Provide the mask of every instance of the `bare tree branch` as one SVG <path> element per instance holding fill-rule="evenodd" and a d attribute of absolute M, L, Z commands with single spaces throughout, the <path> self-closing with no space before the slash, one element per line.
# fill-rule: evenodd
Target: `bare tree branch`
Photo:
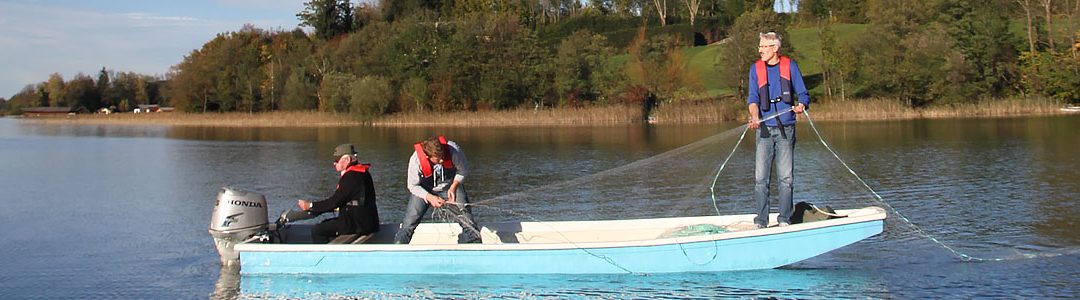
<path fill-rule="evenodd" d="M 668 11 L 667 6 L 667 1 L 665 0 L 653 0 L 654 6 L 655 6 L 659 16 L 661 20 L 661 26 L 666 26 L 666 20 Z"/>
<path fill-rule="evenodd" d="M 688 11 L 690 15 L 689 17 L 690 19 L 690 25 L 693 26 L 695 21 L 695 18 L 699 10 L 700 4 L 700 0 L 683 0 L 684 4 L 686 4 Z"/>
<path fill-rule="evenodd" d="M 1042 0 L 1042 3 L 1045 9 L 1047 27 L 1048 37 L 1047 37 L 1049 49 L 1053 52 L 1055 48 L 1054 45 L 1054 33 L 1052 25 L 1052 0 Z"/>
<path fill-rule="evenodd" d="M 1030 0 L 1015 0 L 1025 12 L 1026 18 L 1027 31 L 1027 35 L 1029 46 L 1029 50 L 1032 54 L 1036 51 L 1035 46 L 1035 35 L 1033 25 L 1033 19 Z"/>

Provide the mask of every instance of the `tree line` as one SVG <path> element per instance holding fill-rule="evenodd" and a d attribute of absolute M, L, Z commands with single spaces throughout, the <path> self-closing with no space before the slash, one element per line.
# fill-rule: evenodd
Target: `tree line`
<path fill-rule="evenodd" d="M 55 73 L 47 81 L 28 86 L 0 106 L 83 106 L 90 108 L 158 103 L 191 112 L 313 110 L 373 116 L 405 111 L 446 111 L 594 105 L 625 103 L 708 101 L 745 94 L 748 66 L 756 57 L 757 32 L 776 31 L 786 38 L 791 31 L 813 29 L 813 47 L 785 38 L 782 52 L 820 68 L 806 78 L 818 99 L 880 97 L 894 98 L 913 106 L 960 103 L 1015 96 L 1052 98 L 1061 101 L 1080 101 L 1080 32 L 1077 20 L 1080 0 L 918 0 L 912 1 L 800 0 L 797 13 L 774 13 L 773 1 L 757 0 L 389 0 L 354 3 L 346 0 L 312 0 L 297 14 L 299 25 L 310 29 L 266 30 L 247 25 L 234 32 L 221 33 L 174 65 L 164 78 L 102 70 L 97 79 L 81 74 L 67 81 Z M 713 42 L 717 55 L 707 66 L 689 65 L 683 49 Z M 704 81 L 718 81 L 731 92 L 710 95 L 702 86 Z M 702 78 L 693 69 L 709 68 L 716 77 Z"/>
<path fill-rule="evenodd" d="M 90 110 L 96 110 L 101 108 L 128 111 L 140 104 L 154 104 L 166 102 L 163 93 L 163 89 L 166 84 L 165 78 L 139 74 L 132 72 L 119 72 L 102 68 L 99 72 L 96 79 L 81 72 L 66 81 L 60 73 L 52 73 L 47 80 L 40 83 L 27 85 L 9 99 L 0 102 L 0 111 L 10 113 L 19 113 L 19 109 L 26 107 L 59 107 L 86 108 Z"/>

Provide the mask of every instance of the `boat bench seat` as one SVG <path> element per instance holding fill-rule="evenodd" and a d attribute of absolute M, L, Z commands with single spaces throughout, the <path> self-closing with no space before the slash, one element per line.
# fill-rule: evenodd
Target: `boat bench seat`
<path fill-rule="evenodd" d="M 347 234 L 343 235 L 340 235 L 333 240 L 328 243 L 330 244 L 362 244 L 373 237 L 373 234 L 362 235 L 356 234 Z"/>

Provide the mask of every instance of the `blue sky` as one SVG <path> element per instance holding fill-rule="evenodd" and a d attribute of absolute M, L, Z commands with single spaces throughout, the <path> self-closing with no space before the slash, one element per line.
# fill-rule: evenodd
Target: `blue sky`
<path fill-rule="evenodd" d="M 278 28 L 289 30 L 298 26 L 295 14 L 303 9 L 303 0 L 187 0 L 167 1 L 147 0 L 143 1 L 127 0 L 0 0 L 0 97 L 9 98 L 27 85 L 47 80 L 49 75 L 58 72 L 68 81 L 80 72 L 95 77 L 102 67 L 117 71 L 130 71 L 151 75 L 167 73 L 170 67 L 180 62 L 186 54 L 200 47 L 218 33 L 239 30 L 246 22 L 265 29 Z"/>

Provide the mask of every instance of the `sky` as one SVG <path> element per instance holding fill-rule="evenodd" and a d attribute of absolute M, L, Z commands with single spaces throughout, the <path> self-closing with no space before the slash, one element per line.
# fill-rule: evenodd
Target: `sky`
<path fill-rule="evenodd" d="M 169 1 L 147 0 L 0 0 L 0 98 L 10 98 L 28 84 L 34 84 L 47 80 L 51 73 L 60 73 L 66 82 L 80 72 L 95 78 L 102 67 L 119 72 L 133 72 L 149 75 L 164 75 L 186 55 L 199 48 L 219 33 L 238 30 L 245 24 L 251 24 L 258 28 L 290 30 L 297 27 L 299 22 L 295 15 L 303 9 L 303 0 L 183 0 Z"/>

